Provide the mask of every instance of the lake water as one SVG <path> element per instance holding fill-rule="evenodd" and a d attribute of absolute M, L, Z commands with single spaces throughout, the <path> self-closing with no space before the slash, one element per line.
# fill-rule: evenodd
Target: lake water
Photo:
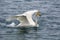
<path fill-rule="evenodd" d="M 60 40 L 60 0 L 0 0 L 0 40 Z M 17 14 L 21 14 L 26 11 L 31 10 L 35 10 L 36 9 L 40 11 L 42 16 L 39 18 L 39 22 L 40 26 L 37 28 L 17 28 L 13 27 L 15 28 L 7 27 L 5 26 L 12 22 L 13 21 L 9 22 L 8 23 L 5 19 L 9 17 L 7 16 L 12 16 Z M 18 22 L 14 21 L 14 22 L 18 24 Z"/>

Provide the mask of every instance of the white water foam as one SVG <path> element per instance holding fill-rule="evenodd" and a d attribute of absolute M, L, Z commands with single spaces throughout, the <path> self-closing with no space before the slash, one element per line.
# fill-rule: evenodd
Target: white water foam
<path fill-rule="evenodd" d="M 10 27 L 15 27 L 17 25 L 13 22 L 10 24 L 5 26 Z"/>

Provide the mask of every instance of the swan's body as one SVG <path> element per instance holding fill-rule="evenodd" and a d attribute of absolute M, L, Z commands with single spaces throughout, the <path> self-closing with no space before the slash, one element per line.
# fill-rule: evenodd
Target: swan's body
<path fill-rule="evenodd" d="M 10 17 L 14 19 L 15 18 L 21 22 L 16 26 L 21 26 L 25 27 L 28 26 L 33 27 L 37 27 L 38 26 L 37 22 L 37 18 L 35 22 L 33 21 L 32 16 L 33 14 L 37 14 L 35 15 L 38 16 L 40 15 L 38 10 L 30 10 L 32 11 L 28 11 L 22 14 L 21 14 L 14 16 Z"/>

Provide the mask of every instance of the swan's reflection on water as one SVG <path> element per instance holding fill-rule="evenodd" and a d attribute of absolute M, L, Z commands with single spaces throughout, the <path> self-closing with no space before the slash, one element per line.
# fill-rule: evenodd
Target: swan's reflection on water
<path fill-rule="evenodd" d="M 37 31 L 37 27 L 28 28 L 24 27 L 23 27 L 19 29 L 20 33 L 29 33 L 29 31 Z"/>
<path fill-rule="evenodd" d="M 35 28 L 22 28 L 18 29 L 18 33 L 16 34 L 18 34 L 17 39 L 20 40 L 37 40 L 38 37 L 37 32 L 37 27 L 33 27 Z"/>
<path fill-rule="evenodd" d="M 3 27 L 5 28 L 1 28 L 0 30 L 1 30 L 0 32 L 1 32 L 0 35 L 2 38 L 0 38 L 2 40 L 37 40 L 39 38 L 38 29 L 39 28 L 34 27 L 36 28 L 8 28 L 10 27 L 7 28 Z M 1 29 L 5 29 L 3 30 L 2 31 Z"/>

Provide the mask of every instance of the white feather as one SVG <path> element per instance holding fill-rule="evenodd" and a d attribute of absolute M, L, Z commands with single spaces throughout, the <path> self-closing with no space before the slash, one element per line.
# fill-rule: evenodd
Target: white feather
<path fill-rule="evenodd" d="M 31 27 L 36 26 L 37 26 L 37 23 L 33 21 L 32 16 L 35 12 L 38 12 L 38 10 L 30 10 L 32 11 L 28 11 L 22 14 L 19 14 L 15 16 L 10 17 L 14 19 L 15 18 L 21 22 L 16 26 L 33 26 Z"/>

